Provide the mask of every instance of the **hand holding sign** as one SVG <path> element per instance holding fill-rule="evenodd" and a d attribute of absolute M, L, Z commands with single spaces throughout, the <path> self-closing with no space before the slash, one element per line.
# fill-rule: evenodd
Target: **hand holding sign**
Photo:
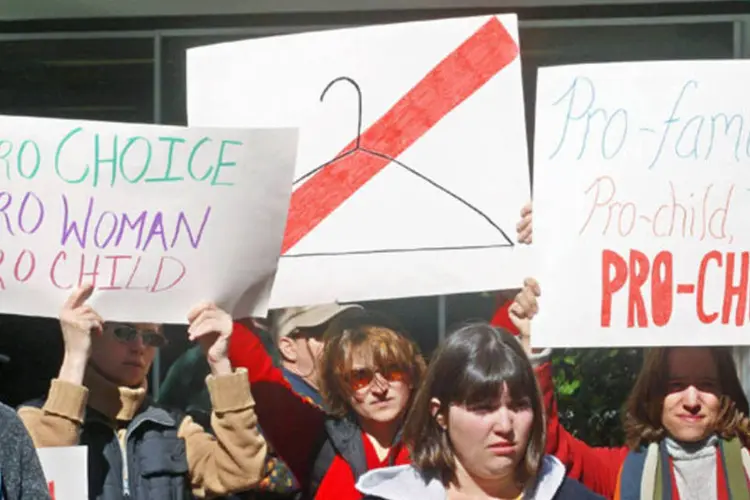
<path fill-rule="evenodd" d="M 532 203 L 530 202 L 524 206 L 521 211 L 521 221 L 517 224 L 518 242 L 526 244 L 532 244 Z"/>
<path fill-rule="evenodd" d="M 539 310 L 537 298 L 541 295 L 541 290 L 537 281 L 532 278 L 527 278 L 524 282 L 524 287 L 516 296 L 508 311 L 510 318 L 514 325 L 519 331 L 519 335 L 523 344 L 525 349 L 529 352 L 530 326 L 530 322 Z"/>
<path fill-rule="evenodd" d="M 228 359 L 228 350 L 229 342 L 233 329 L 233 322 L 231 316 L 211 303 L 202 303 L 195 307 L 189 312 L 188 317 L 190 324 L 188 331 L 190 341 L 197 341 L 201 346 L 207 358 L 209 364 L 214 375 L 226 374 L 232 371 L 231 364 Z"/>

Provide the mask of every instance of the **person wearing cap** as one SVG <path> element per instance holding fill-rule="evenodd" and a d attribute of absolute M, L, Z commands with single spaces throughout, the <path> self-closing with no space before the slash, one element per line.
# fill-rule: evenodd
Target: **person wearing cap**
<path fill-rule="evenodd" d="M 199 498 L 219 496 L 246 490 L 258 483 L 263 474 L 267 451 L 266 441 L 258 432 L 253 399 L 249 389 L 247 375 L 242 369 L 234 370 L 227 356 L 228 345 L 233 329 L 232 317 L 212 304 L 199 304 L 188 313 L 188 338 L 202 347 L 211 371 L 206 380 L 212 405 L 211 433 L 180 411 L 158 405 L 147 396 L 147 375 L 157 350 L 166 343 L 161 324 L 105 322 L 87 302 L 94 289 L 88 285 L 72 291 L 59 316 L 66 351 L 58 376 L 52 382 L 46 399 L 23 405 L 18 411 L 36 447 L 87 445 L 89 497 L 101 500 L 118 499 L 189 498 L 190 493 Z"/>
<path fill-rule="evenodd" d="M 303 307 L 296 307 L 276 310 L 271 312 L 272 330 L 281 359 L 281 371 L 295 392 L 321 407 L 325 404 L 319 390 L 319 376 L 318 361 L 323 350 L 323 335 L 333 320 L 348 311 L 361 310 L 361 306 L 332 303 L 322 305 Z"/>

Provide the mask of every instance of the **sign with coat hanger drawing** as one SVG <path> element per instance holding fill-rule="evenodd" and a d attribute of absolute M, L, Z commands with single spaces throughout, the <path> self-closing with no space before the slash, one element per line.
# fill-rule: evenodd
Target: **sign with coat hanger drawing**
<path fill-rule="evenodd" d="M 271 307 L 455 293 L 517 287 L 527 272 L 527 251 L 516 244 L 515 228 L 521 208 L 530 195 L 522 82 L 516 16 L 501 15 L 406 23 L 263 38 L 196 48 L 188 51 L 188 118 L 191 125 L 232 127 L 301 126 L 294 187 L 280 263 L 271 298 Z"/>

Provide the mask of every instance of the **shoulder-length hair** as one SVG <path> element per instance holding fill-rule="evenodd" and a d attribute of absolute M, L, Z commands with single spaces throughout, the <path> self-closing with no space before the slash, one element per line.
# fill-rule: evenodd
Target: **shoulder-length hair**
<path fill-rule="evenodd" d="M 350 399 L 354 393 L 349 382 L 355 352 L 364 357 L 377 370 L 398 369 L 405 373 L 410 387 L 415 388 L 420 386 L 426 368 L 426 364 L 417 345 L 401 325 L 388 316 L 366 311 L 353 311 L 334 320 L 324 335 L 325 346 L 319 363 L 321 392 L 329 413 L 337 417 L 344 417 L 351 412 Z M 413 398 L 413 389 L 407 410 Z"/>
<path fill-rule="evenodd" d="M 446 416 L 451 406 L 470 407 L 499 401 L 506 386 L 513 401 L 529 401 L 533 412 L 532 428 L 523 458 L 516 468 L 516 480 L 526 486 L 536 478 L 544 454 L 545 438 L 545 426 L 542 400 L 533 369 L 519 342 L 511 334 L 484 323 L 477 323 L 463 326 L 450 335 L 438 349 L 431 361 L 423 385 L 419 390 L 405 425 L 404 440 L 410 451 L 413 464 L 428 477 L 437 477 L 446 485 L 455 481 L 456 457 L 447 432 L 439 425 L 431 410 L 431 401 L 434 397 L 441 402 L 437 413 Z"/>
<path fill-rule="evenodd" d="M 671 350 L 678 347 L 651 348 L 645 355 L 642 369 L 626 402 L 623 414 L 623 422 L 627 446 L 634 450 L 665 438 L 666 431 L 662 423 L 663 401 L 668 394 L 669 374 L 669 363 L 668 357 Z M 721 393 L 720 400 L 721 406 L 716 431 L 723 438 L 739 437 L 747 447 L 750 443 L 750 423 L 747 418 L 748 412 L 748 402 L 740 382 L 730 348 L 724 347 L 704 347 L 710 351 L 718 372 Z"/>

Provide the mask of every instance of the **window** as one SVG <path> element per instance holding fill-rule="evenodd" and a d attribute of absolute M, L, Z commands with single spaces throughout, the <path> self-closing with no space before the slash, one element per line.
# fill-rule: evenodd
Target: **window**
<path fill-rule="evenodd" d="M 150 123 L 153 117 L 153 41 L 149 38 L 139 39 L 87 39 L 39 40 L 0 42 L 0 112 L 4 114 L 65 118 Z"/>

